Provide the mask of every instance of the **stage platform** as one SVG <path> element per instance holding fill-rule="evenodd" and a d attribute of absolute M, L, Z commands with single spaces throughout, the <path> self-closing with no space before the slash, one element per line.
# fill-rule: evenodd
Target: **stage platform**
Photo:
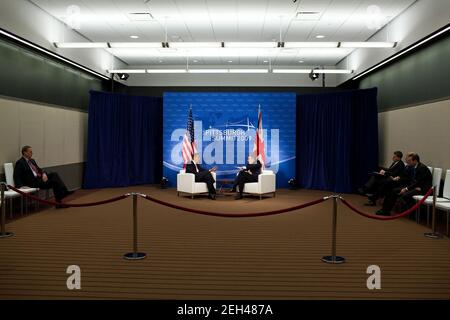
<path fill-rule="evenodd" d="M 138 198 L 139 250 L 147 253 L 147 258 L 140 261 L 125 261 L 122 254 L 132 251 L 132 199 L 128 198 L 118 202 L 95 207 L 58 209 L 48 208 L 7 223 L 7 230 L 15 233 L 15 237 L 0 239 L 0 299 L 239 299 L 450 299 L 450 238 L 435 240 L 422 236 L 429 229 L 407 218 L 391 221 L 376 221 L 355 214 L 338 202 L 337 253 L 347 259 L 346 263 L 339 265 L 324 264 L 321 260 L 322 256 L 331 254 L 332 200 L 305 209 L 273 216 L 242 218 L 228 218 L 205 216 L 169 208 Z M 308 202 L 330 194 L 329 192 L 306 190 L 278 190 L 276 198 L 249 197 L 236 201 L 231 197 L 219 197 L 215 202 L 206 198 L 177 197 L 176 189 L 160 189 L 154 186 L 138 186 L 127 188 L 80 191 L 72 198 L 74 203 L 97 201 L 130 192 L 141 192 L 178 205 L 196 209 L 234 213 L 247 213 L 280 209 Z M 70 265 L 78 265 L 81 269 L 81 290 L 68 290 L 66 268 Z M 381 269 L 381 290 L 369 290 L 365 284 L 369 275 L 365 272 L 370 265 L 378 265 Z M 356 195 L 344 195 L 363 210 L 375 212 L 376 208 L 363 207 L 364 198 Z"/>

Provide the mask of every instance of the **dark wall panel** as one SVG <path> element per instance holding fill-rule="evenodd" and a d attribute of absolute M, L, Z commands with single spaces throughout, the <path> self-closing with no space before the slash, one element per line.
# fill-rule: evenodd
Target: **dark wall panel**
<path fill-rule="evenodd" d="M 363 89 L 368 88 L 377 87 L 378 91 L 379 111 L 384 111 L 412 106 L 450 98 L 450 35 L 447 35 L 412 53 L 364 78 L 359 83 L 359 88 Z"/>
<path fill-rule="evenodd" d="M 90 90 L 106 90 L 109 86 L 108 81 L 102 80 L 59 62 L 53 60 L 31 51 L 7 40 L 0 38 L 0 95 L 8 96 L 16 98 L 85 110 L 88 108 Z"/>

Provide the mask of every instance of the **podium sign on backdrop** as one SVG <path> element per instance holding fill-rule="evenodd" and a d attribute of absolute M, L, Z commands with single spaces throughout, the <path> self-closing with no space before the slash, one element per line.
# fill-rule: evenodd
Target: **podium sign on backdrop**
<path fill-rule="evenodd" d="M 266 156 L 266 169 L 275 171 L 277 178 L 277 187 L 287 187 L 289 179 L 295 176 L 296 138 L 296 93 L 164 93 L 163 125 L 163 174 L 169 181 L 169 185 L 174 187 L 176 183 L 176 175 L 183 167 L 182 146 L 187 124 L 187 120 L 190 106 L 192 106 L 195 139 L 203 166 L 218 166 L 217 179 L 232 178 L 238 171 L 237 167 L 245 164 L 248 154 L 252 152 L 258 121 L 258 108 L 260 104 L 262 115 L 262 123 Z"/>

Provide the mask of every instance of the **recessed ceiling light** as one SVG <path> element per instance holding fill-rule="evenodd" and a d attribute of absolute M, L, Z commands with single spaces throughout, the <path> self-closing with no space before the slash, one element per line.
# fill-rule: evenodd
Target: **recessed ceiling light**
<path fill-rule="evenodd" d="M 138 39 L 140 37 L 136 35 L 131 35 L 130 38 L 134 39 Z"/>
<path fill-rule="evenodd" d="M 321 39 L 325 38 L 325 36 L 323 35 L 317 35 L 316 38 Z"/>

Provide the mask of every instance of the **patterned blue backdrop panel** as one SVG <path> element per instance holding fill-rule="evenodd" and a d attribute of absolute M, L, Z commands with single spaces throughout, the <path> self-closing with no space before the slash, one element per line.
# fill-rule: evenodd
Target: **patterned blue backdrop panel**
<path fill-rule="evenodd" d="M 163 154 L 164 176 L 168 178 L 170 186 L 176 187 L 176 174 L 183 168 L 182 147 L 183 138 L 186 131 L 189 109 L 191 105 L 194 119 L 195 138 L 203 166 L 207 167 L 218 166 L 217 179 L 229 179 L 234 177 L 239 169 L 235 167 L 245 165 L 248 154 L 252 153 L 258 120 L 258 107 L 260 106 L 262 114 L 263 137 L 265 142 L 266 164 L 266 169 L 275 171 L 277 178 L 277 187 L 287 187 L 289 179 L 295 176 L 296 136 L 296 93 L 164 93 L 164 104 L 163 121 L 164 125 L 163 138 Z"/>

